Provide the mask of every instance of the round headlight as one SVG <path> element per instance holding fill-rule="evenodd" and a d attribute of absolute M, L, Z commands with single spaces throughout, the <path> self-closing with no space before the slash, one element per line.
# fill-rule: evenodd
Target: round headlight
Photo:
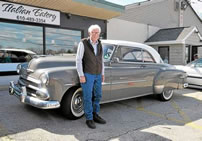
<path fill-rule="evenodd" d="M 43 73 L 40 77 L 40 79 L 42 83 L 47 85 L 49 81 L 49 78 L 47 73 Z"/>
<path fill-rule="evenodd" d="M 21 65 L 22 64 L 18 64 L 16 70 L 17 68 L 17 73 L 19 74 L 20 73 Z"/>

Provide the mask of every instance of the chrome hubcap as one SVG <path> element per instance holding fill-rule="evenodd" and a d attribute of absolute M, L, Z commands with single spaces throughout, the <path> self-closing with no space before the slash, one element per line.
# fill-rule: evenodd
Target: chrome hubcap
<path fill-rule="evenodd" d="M 76 91 L 72 98 L 72 103 L 71 107 L 72 109 L 72 113 L 77 117 L 78 117 L 82 116 L 84 112 L 83 109 L 82 93 L 82 92 L 83 91 Z"/>
<path fill-rule="evenodd" d="M 165 99 L 170 99 L 171 98 L 173 94 L 173 90 L 166 90 L 168 91 L 164 91 L 163 94 Z"/>

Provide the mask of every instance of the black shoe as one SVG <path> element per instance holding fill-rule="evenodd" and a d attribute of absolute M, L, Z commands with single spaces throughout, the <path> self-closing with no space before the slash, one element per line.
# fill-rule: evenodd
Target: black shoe
<path fill-rule="evenodd" d="M 93 116 L 93 120 L 98 123 L 102 124 L 106 124 L 106 121 L 99 116 L 98 114 L 94 114 Z"/>
<path fill-rule="evenodd" d="M 89 128 L 94 129 L 96 128 L 95 124 L 93 120 L 86 120 L 86 123 Z"/>

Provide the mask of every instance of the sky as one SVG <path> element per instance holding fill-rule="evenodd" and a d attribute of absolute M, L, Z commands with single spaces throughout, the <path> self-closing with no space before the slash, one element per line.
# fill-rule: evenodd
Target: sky
<path fill-rule="evenodd" d="M 106 0 L 106 1 L 114 3 L 121 5 L 126 5 L 138 2 L 146 1 L 144 0 Z"/>
<path fill-rule="evenodd" d="M 202 0 L 191 0 L 191 4 L 196 12 L 202 20 Z M 106 0 L 106 1 L 114 3 L 125 6 L 126 5 L 139 2 L 148 1 L 146 0 Z"/>

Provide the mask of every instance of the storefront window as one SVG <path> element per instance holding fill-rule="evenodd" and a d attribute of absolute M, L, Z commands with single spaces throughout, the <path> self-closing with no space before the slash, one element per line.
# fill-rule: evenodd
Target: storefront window
<path fill-rule="evenodd" d="M 62 55 L 70 53 L 76 53 L 77 46 L 81 39 L 81 31 L 72 30 L 62 29 L 50 28 L 46 28 L 46 54 L 49 55 L 62 54 Z"/>
<path fill-rule="evenodd" d="M 0 29 L 1 33 L 0 38 L 0 50 L 1 48 L 12 49 L 23 49 L 32 51 L 36 53 L 37 54 L 42 54 L 43 52 L 43 48 L 42 27 L 33 26 L 18 24 L 13 24 L 0 22 Z"/>
<path fill-rule="evenodd" d="M 169 47 L 167 46 L 163 47 L 163 45 L 161 48 L 161 45 L 158 49 L 158 51 L 161 57 L 164 62 L 165 63 L 169 63 Z"/>

